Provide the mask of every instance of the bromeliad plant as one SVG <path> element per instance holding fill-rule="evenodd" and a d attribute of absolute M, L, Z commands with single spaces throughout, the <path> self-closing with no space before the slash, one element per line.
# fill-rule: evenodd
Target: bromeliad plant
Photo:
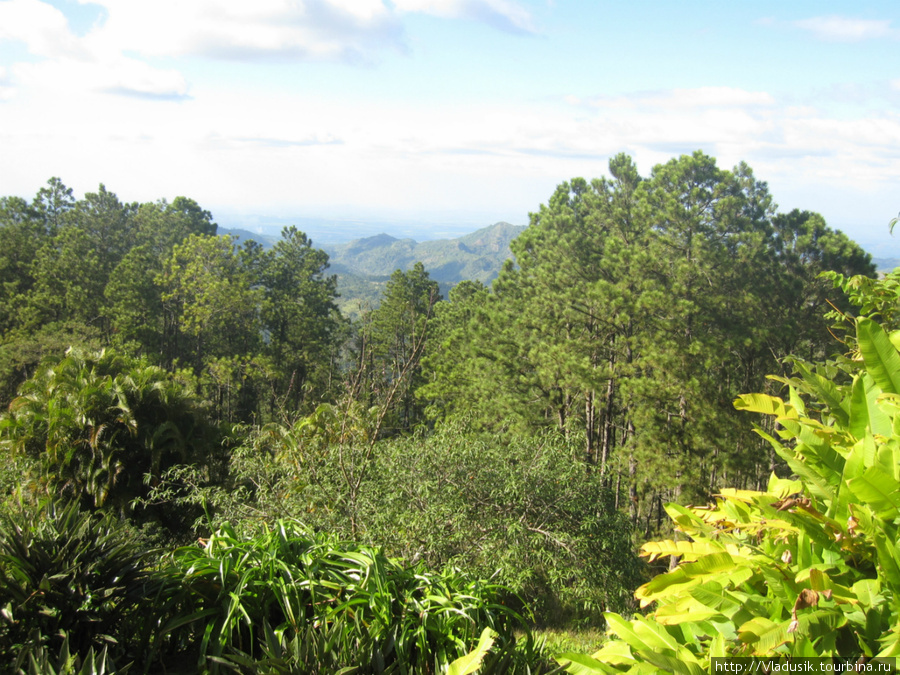
<path fill-rule="evenodd" d="M 775 432 L 758 431 L 794 474 L 791 480 L 772 475 L 766 492 L 723 490 L 713 505 L 694 509 L 671 504 L 667 510 L 682 538 L 645 544 L 641 552 L 652 560 L 662 556 L 680 557 L 678 567 L 640 587 L 635 595 L 652 613 L 629 620 L 615 614 L 605 615 L 614 638 L 593 655 L 563 654 L 558 659 L 571 674 L 663 671 L 696 675 L 709 672 L 711 657 L 773 655 L 876 658 L 900 655 L 900 365 L 899 339 L 868 316 L 850 320 L 850 357 L 815 365 L 796 362 L 796 377 L 787 381 L 787 400 L 757 393 L 738 397 L 735 407 L 775 417 Z M 835 283 L 857 288 L 850 301 L 885 320 L 900 298 L 896 277 L 883 283 L 853 281 L 835 275 Z"/>

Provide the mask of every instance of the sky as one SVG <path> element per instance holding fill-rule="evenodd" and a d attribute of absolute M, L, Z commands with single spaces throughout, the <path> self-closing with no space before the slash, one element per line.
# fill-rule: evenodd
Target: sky
<path fill-rule="evenodd" d="M 900 9 L 897 2 L 766 2 L 674 2 L 583 0 L 0 0 L 0 194 L 31 197 L 54 175 L 81 195 L 104 184 L 125 202 L 189 196 L 230 226 L 251 225 L 262 217 L 356 219 L 418 223 L 420 240 L 453 226 L 461 233 L 502 220 L 523 226 L 562 180 L 607 176 L 609 158 L 623 151 L 634 157 L 641 174 L 676 156 L 702 149 L 726 169 L 744 160 L 766 182 L 781 211 L 798 208 L 816 211 L 878 256 L 900 255 L 900 235 L 890 236 L 887 223 L 900 209 Z"/>

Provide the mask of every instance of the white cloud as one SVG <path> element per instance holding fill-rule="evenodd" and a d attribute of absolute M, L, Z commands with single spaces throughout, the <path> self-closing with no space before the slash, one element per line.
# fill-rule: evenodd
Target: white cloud
<path fill-rule="evenodd" d="M 280 92 L 245 88 L 243 78 L 217 87 L 215 78 L 191 87 L 180 72 L 164 66 L 185 55 L 225 59 L 370 60 L 386 49 L 403 49 L 402 18 L 413 12 L 486 23 L 514 33 L 534 31 L 530 13 L 510 0 L 158 0 L 101 0 L 105 19 L 77 37 L 60 11 L 38 0 L 0 0 L 0 40 L 18 40 L 42 60 L 0 68 L 0 98 L 14 101 L 0 105 L 0 145 L 15 167 L 0 176 L 9 191 L 28 195 L 50 175 L 60 175 L 81 193 L 104 181 L 128 200 L 189 194 L 207 207 L 264 205 L 268 208 L 325 205 L 445 209 L 449 206 L 528 210 L 547 197 L 556 183 L 573 175 L 596 176 L 605 173 L 607 157 L 621 151 L 632 153 L 643 173 L 674 155 L 702 148 L 725 167 L 746 159 L 782 199 L 774 183 L 814 186 L 834 194 L 900 181 L 900 117 L 848 105 L 831 115 L 820 98 L 811 106 L 787 105 L 766 91 L 717 86 L 634 92 L 614 97 L 589 97 L 578 91 L 557 103 L 509 97 L 508 103 L 437 102 L 427 98 L 379 99 L 377 94 L 317 98 L 295 86 Z M 885 35 L 887 22 L 822 21 L 804 27 L 830 39 Z M 180 99 L 178 106 L 146 105 L 141 99 Z M 191 62 L 191 74 L 213 68 Z M 46 110 L 62 111 L 48 124 Z"/>
<path fill-rule="evenodd" d="M 794 22 L 795 26 L 811 32 L 820 39 L 828 41 L 843 42 L 856 42 L 869 39 L 888 37 L 894 35 L 889 20 L 867 20 L 833 15 L 813 18 Z"/>
<path fill-rule="evenodd" d="M 159 0 L 154 2 L 130 0 L 100 0 L 108 12 L 108 20 L 93 38 L 121 49 L 133 50 L 146 55 L 178 56 L 195 55 L 224 59 L 251 59 L 268 58 L 298 60 L 370 60 L 373 52 L 386 46 L 403 48 L 402 25 L 380 0 L 258 0 L 250 4 L 244 0 Z"/>
<path fill-rule="evenodd" d="M 280 59 L 365 61 L 386 44 L 402 49 L 402 26 L 380 0 L 259 0 L 253 3 L 236 0 L 97 0 L 105 9 L 105 19 L 80 37 L 72 33 L 68 20 L 60 10 L 40 0 L 6 0 L 0 3 L 0 41 L 9 40 L 23 43 L 31 54 L 42 58 L 39 62 L 14 64 L 10 69 L 16 84 L 25 89 L 36 87 L 73 91 L 87 90 L 157 99 L 183 99 L 190 88 L 182 75 L 174 70 L 154 67 L 145 58 L 196 55 L 226 59 Z M 0 88 L 0 98 L 10 98 L 12 89 L 8 86 Z"/>
<path fill-rule="evenodd" d="M 638 92 L 616 97 L 597 97 L 587 101 L 588 105 L 598 108 L 621 109 L 632 109 L 644 107 L 651 107 L 668 109 L 717 108 L 725 108 L 771 106 L 776 100 L 767 92 L 750 91 L 729 87 L 699 87 L 688 89 L 674 89 L 662 91 Z M 584 102 L 574 97 L 565 97 L 569 104 L 579 105 Z"/>
<path fill-rule="evenodd" d="M 10 100 L 13 98 L 15 91 L 10 80 L 8 70 L 4 67 L 0 65 L 0 102 Z"/>
<path fill-rule="evenodd" d="M 85 177 L 87 190 L 104 180 L 132 200 L 187 194 L 209 205 L 240 206 L 249 200 L 274 207 L 313 203 L 441 209 L 449 199 L 478 208 L 523 204 L 535 208 L 558 181 L 576 175 L 591 177 L 604 174 L 608 157 L 623 150 L 634 155 L 643 173 L 672 156 L 702 148 L 727 168 L 745 159 L 762 179 L 784 183 L 831 184 L 862 189 L 900 179 L 900 134 L 900 117 L 887 114 L 833 117 L 819 108 L 786 106 L 765 92 L 699 89 L 637 94 L 632 105 L 573 108 L 566 104 L 521 107 L 518 103 L 471 106 L 370 100 L 355 106 L 297 95 L 204 88 L 204 95 L 174 107 L 147 106 L 126 97 L 69 96 L 65 119 L 45 128 L 25 110 L 5 115 L 5 126 L 21 131 L 0 141 L 12 156 L 47 157 L 67 164 L 58 168 L 41 165 L 37 183 L 52 175 Z M 58 104 L 59 96 L 48 89 L 35 106 Z M 113 181 L 108 171 L 125 163 L 130 167 Z M 90 153 L 86 153 L 75 137 L 90 143 Z M 684 101 L 706 101 L 688 107 Z"/>
<path fill-rule="evenodd" d="M 599 161 L 586 164 L 587 158 L 625 151 L 632 155 L 645 175 L 655 163 L 699 149 L 717 158 L 720 166 L 729 167 L 746 160 L 761 179 L 771 182 L 776 200 L 786 200 L 785 206 L 825 210 L 827 205 L 842 218 L 847 218 L 855 202 L 846 195 L 878 194 L 882 200 L 893 191 L 900 174 L 900 114 L 860 107 L 854 115 L 844 108 L 836 114 L 823 107 L 790 105 L 767 93 L 723 88 L 682 89 L 584 100 L 569 97 L 560 101 L 563 111 L 577 105 L 578 116 L 568 130 L 558 120 L 546 119 L 546 128 L 552 128 L 559 163 L 573 167 L 560 175 L 597 175 L 607 170 Z M 849 216 L 851 222 L 867 219 L 863 212 Z M 845 195 L 843 203 L 833 195 Z M 568 152 L 570 161 L 562 161 Z"/>
<path fill-rule="evenodd" d="M 17 63 L 11 69 L 17 83 L 23 88 L 36 91 L 54 92 L 62 94 L 83 96 L 91 92 L 141 97 L 155 99 L 182 99 L 187 96 L 189 87 L 183 76 L 176 70 L 155 68 L 142 61 L 115 53 L 102 57 L 92 56 L 82 59 L 50 59 L 34 63 Z"/>
<path fill-rule="evenodd" d="M 78 39 L 70 33 L 67 18 L 61 11 L 50 5 L 38 0 L 7 0 L 0 3 L 0 40 L 10 40 L 23 42 L 31 53 L 38 56 L 53 58 L 60 57 L 83 56 L 84 52 Z"/>
<path fill-rule="evenodd" d="M 12 40 L 24 43 L 30 53 L 43 58 L 36 62 L 20 62 L 11 66 L 9 74 L 9 87 L 0 90 L 0 97 L 8 97 L 13 82 L 20 87 L 82 94 L 87 90 L 159 98 L 180 98 L 187 94 L 187 84 L 182 76 L 174 70 L 161 70 L 135 58 L 125 56 L 121 49 L 98 37 L 98 28 L 82 38 L 74 35 L 64 14 L 53 6 L 37 0 L 10 0 L 0 3 L 0 40 Z"/>
<path fill-rule="evenodd" d="M 497 29 L 515 33 L 534 33 L 535 29 L 531 15 L 525 8 L 509 0 L 394 0 L 395 7 L 402 12 L 421 12 L 447 18 L 459 18 L 483 22 Z"/>
<path fill-rule="evenodd" d="M 481 20 L 505 31 L 532 31 L 530 14 L 510 0 L 398 0 L 393 4 L 373 0 L 233 0 L 91 0 L 103 7 L 103 20 L 92 26 L 82 37 L 74 34 L 64 13 L 41 0 L 5 0 L 0 3 L 0 41 L 11 40 L 24 43 L 31 54 L 44 58 L 36 63 L 18 63 L 10 69 L 19 88 L 46 87 L 74 90 L 86 89 L 110 93 L 162 99 L 184 99 L 190 87 L 181 73 L 152 65 L 148 59 L 199 56 L 223 60 L 249 60 L 369 62 L 383 49 L 406 50 L 401 16 L 406 12 L 424 12 L 440 16 Z M 0 91 L 2 98 L 11 96 L 9 85 Z"/>
<path fill-rule="evenodd" d="M 767 92 L 751 91 L 728 87 L 701 87 L 690 89 L 674 89 L 668 98 L 670 105 L 678 107 L 743 107 L 770 106 L 775 103 L 774 97 Z"/>

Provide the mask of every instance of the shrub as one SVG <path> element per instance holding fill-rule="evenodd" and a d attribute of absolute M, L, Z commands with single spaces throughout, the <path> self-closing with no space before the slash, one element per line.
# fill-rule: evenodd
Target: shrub
<path fill-rule="evenodd" d="M 643 567 L 633 551 L 630 521 L 615 508 L 613 494 L 599 474 L 587 472 L 583 463 L 573 460 L 573 451 L 558 435 L 536 436 L 505 445 L 458 422 L 444 423 L 434 433 L 376 442 L 367 464 L 348 466 L 360 456 L 351 449 L 308 433 L 310 425 L 301 423 L 291 428 L 266 427 L 251 434 L 246 444 L 233 453 L 230 485 L 201 487 L 194 471 L 185 467 L 170 472 L 173 484 L 194 484 L 193 493 L 181 496 L 164 481 L 155 496 L 162 501 L 174 498 L 184 505 L 206 505 L 219 524 L 224 517 L 271 522 L 278 518 L 294 518 L 344 538 L 382 546 L 388 554 L 435 570 L 454 566 L 480 578 L 496 578 L 532 606 L 537 623 L 556 626 L 572 619 L 599 619 L 602 611 L 632 607 L 631 594 L 642 579 Z M 352 499 L 350 484 L 361 480 Z"/>
<path fill-rule="evenodd" d="M 17 510 L 0 514 L 0 596 L 4 605 L 0 608 L 0 660 L 12 664 L 21 651 L 58 653 L 64 645 L 74 655 L 85 655 L 92 649 L 99 653 L 107 649 L 110 654 L 121 654 L 140 646 L 141 639 L 148 635 L 139 628 L 145 624 L 137 610 L 153 612 L 147 607 L 150 579 L 147 569 L 148 554 L 135 549 L 112 518 L 82 512 L 76 503 L 63 504 L 50 501 L 36 511 Z"/>
<path fill-rule="evenodd" d="M 641 565 L 633 552 L 630 521 L 615 508 L 614 496 L 598 473 L 589 473 L 583 463 L 573 460 L 573 451 L 555 434 L 520 439 L 506 446 L 457 422 L 444 424 L 431 436 L 420 435 L 384 444 L 370 469 L 359 512 L 360 529 L 368 540 L 380 541 L 388 550 L 407 559 L 425 561 L 429 567 L 457 566 L 481 577 L 494 575 L 527 600 L 539 625 L 560 624 L 572 619 L 597 618 L 604 609 L 620 610 L 628 606 L 630 595 L 641 579 Z"/>
<path fill-rule="evenodd" d="M 110 351 L 87 353 L 71 350 L 61 360 L 44 363 L 34 377 L 24 383 L 9 408 L 0 418 L 0 440 L 6 452 L 31 458 L 38 462 L 49 493 L 66 495 L 96 507 L 107 505 L 127 509 L 131 500 L 145 492 L 145 481 L 156 482 L 164 470 L 177 462 L 209 463 L 215 438 L 202 407 L 186 384 L 178 381 L 161 369 Z"/>

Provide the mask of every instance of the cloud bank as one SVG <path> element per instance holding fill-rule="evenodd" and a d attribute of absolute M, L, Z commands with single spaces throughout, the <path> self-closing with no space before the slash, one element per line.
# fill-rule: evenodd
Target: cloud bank
<path fill-rule="evenodd" d="M 795 26 L 812 33 L 816 37 L 822 40 L 836 42 L 859 42 L 865 40 L 892 37 L 897 37 L 897 33 L 891 29 L 890 20 L 869 20 L 833 15 L 812 18 L 794 22 Z"/>

